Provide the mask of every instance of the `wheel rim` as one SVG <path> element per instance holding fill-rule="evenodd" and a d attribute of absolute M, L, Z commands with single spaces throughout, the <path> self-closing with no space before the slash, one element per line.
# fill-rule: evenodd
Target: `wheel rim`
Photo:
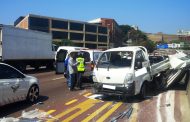
<path fill-rule="evenodd" d="M 29 94 L 29 99 L 32 103 L 33 102 L 38 99 L 39 93 L 39 88 L 36 86 L 32 86 L 34 87 L 31 87 Z"/>

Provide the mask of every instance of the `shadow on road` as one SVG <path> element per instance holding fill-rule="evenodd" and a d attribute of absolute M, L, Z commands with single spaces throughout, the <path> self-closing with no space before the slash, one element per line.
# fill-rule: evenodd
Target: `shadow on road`
<path fill-rule="evenodd" d="M 55 70 L 45 69 L 47 68 L 41 68 L 37 70 L 30 68 L 32 69 L 28 69 L 24 71 L 23 72 L 23 73 L 28 74 L 36 74 L 38 73 L 51 72 Z"/>
<path fill-rule="evenodd" d="M 37 101 L 34 103 L 33 104 L 26 101 L 27 100 L 23 101 L 22 101 L 10 104 L 0 107 L 0 118 L 5 117 L 21 110 L 24 110 L 30 107 L 31 106 L 36 104 L 40 102 L 43 102 L 49 99 L 49 97 L 45 96 L 40 96 L 38 100 L 39 101 Z"/>

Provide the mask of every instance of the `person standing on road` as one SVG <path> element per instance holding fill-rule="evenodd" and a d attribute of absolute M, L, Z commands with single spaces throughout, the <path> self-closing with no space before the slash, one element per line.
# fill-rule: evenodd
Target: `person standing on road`
<path fill-rule="evenodd" d="M 74 89 L 75 81 L 76 71 L 77 67 L 76 69 L 78 63 L 74 60 L 75 56 L 74 58 L 74 53 L 70 53 L 70 57 L 68 61 L 68 69 L 69 73 L 68 86 L 70 91 L 71 91 Z"/>
<path fill-rule="evenodd" d="M 67 86 L 69 81 L 68 82 L 69 78 L 68 62 L 70 57 L 70 55 L 69 53 L 66 59 L 65 58 L 64 67 L 65 67 L 64 72 L 64 76 L 67 80 Z"/>
<path fill-rule="evenodd" d="M 77 87 L 81 89 L 82 89 L 82 83 L 81 78 L 85 70 L 85 60 L 83 56 L 82 52 L 79 52 L 78 57 L 76 59 L 77 63 L 78 61 L 77 70 Z"/>

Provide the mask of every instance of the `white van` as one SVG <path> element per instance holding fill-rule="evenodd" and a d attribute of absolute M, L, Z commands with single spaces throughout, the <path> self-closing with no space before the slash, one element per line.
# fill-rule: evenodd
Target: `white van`
<path fill-rule="evenodd" d="M 56 74 L 64 73 L 65 69 L 64 62 L 69 52 L 77 50 L 89 49 L 88 48 L 82 47 L 67 46 L 61 46 L 57 49 L 55 57 L 56 65 Z"/>
<path fill-rule="evenodd" d="M 83 75 L 83 77 L 88 78 L 91 82 L 92 80 L 92 78 L 94 66 L 96 62 L 100 56 L 103 52 L 104 51 L 98 50 L 92 50 L 87 49 L 83 50 L 76 50 L 68 52 L 70 53 L 74 53 L 75 57 L 75 59 L 80 51 L 81 54 L 82 52 L 85 59 L 85 71 Z"/>

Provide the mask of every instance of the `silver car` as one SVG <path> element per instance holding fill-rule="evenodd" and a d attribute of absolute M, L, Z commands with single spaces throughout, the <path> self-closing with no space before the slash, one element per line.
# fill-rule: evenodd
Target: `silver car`
<path fill-rule="evenodd" d="M 11 103 L 24 100 L 28 100 L 30 102 L 34 102 L 38 99 L 39 95 L 39 82 L 37 78 L 30 76 L 24 74 L 15 68 L 9 65 L 4 63 L 0 63 L 0 106 L 2 106 Z"/>

